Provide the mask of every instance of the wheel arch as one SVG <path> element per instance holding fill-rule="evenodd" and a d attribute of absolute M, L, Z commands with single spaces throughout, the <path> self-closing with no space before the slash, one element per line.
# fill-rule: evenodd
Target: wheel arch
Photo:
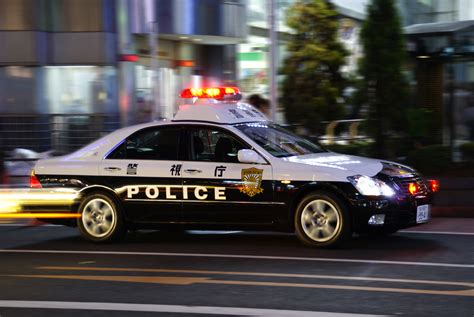
<path fill-rule="evenodd" d="M 111 188 L 101 185 L 93 185 L 82 188 L 79 192 L 81 196 L 81 200 L 85 197 L 92 193 L 103 193 L 107 194 L 112 198 L 114 199 L 115 203 L 117 203 L 118 207 L 122 209 L 122 203 L 117 192 Z"/>
<path fill-rule="evenodd" d="M 83 188 L 78 192 L 82 195 L 86 195 L 91 193 L 92 192 L 105 192 L 112 195 L 116 198 L 118 198 L 118 195 L 116 191 L 106 186 L 100 185 L 92 185 Z"/>

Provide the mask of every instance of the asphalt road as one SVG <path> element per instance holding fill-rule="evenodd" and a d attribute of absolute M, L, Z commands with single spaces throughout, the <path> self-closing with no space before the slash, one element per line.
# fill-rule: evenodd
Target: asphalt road
<path fill-rule="evenodd" d="M 355 237 L 344 249 L 328 250 L 309 249 L 301 245 L 293 235 L 277 233 L 231 232 L 172 232 L 142 231 L 131 234 L 122 244 L 97 245 L 83 241 L 75 229 L 58 226 L 43 226 L 29 227 L 6 221 L 0 225 L 0 316 L 154 316 L 347 316 L 360 315 L 457 316 L 474 316 L 474 219 L 435 219 L 432 223 L 384 238 Z"/>

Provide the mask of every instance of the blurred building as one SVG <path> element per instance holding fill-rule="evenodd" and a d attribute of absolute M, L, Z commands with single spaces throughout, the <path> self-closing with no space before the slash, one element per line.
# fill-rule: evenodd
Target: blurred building
<path fill-rule="evenodd" d="M 246 16 L 244 0 L 1 0 L 0 6 L 0 121 L 2 128 L 3 147 L 7 149 L 22 147 L 38 150 L 57 149 L 67 151 L 120 126 L 172 116 L 176 106 L 176 97 L 181 88 L 200 82 L 236 83 L 236 45 L 246 38 Z"/>
<path fill-rule="evenodd" d="M 450 22 L 468 20 L 474 19 L 474 1 L 470 0 L 398 0 L 398 4 L 400 11 L 403 24 L 408 25 L 439 22 Z"/>
<path fill-rule="evenodd" d="M 245 93 L 268 94 L 269 33 L 267 0 L 1 0 L 0 5 L 0 115 L 3 145 L 8 150 L 21 147 L 42 151 L 52 149 L 67 152 L 120 126 L 162 118 L 170 118 L 176 110 L 178 92 L 185 87 L 198 84 L 239 84 Z M 345 71 L 353 71 L 360 53 L 358 34 L 363 16 L 354 5 L 354 1 L 333 0 L 341 19 L 341 39 L 352 53 Z M 278 60 L 280 66 L 285 56 L 285 46 L 292 32 L 285 24 L 285 12 L 295 0 L 276 0 L 279 47 Z"/>
<path fill-rule="evenodd" d="M 418 107 L 427 109 L 436 113 L 436 121 L 434 125 L 433 134 L 438 135 L 440 140 L 447 144 L 457 145 L 468 140 L 474 141 L 474 0 L 399 0 L 398 4 L 401 12 L 407 38 L 407 48 L 411 58 L 413 84 L 416 88 L 416 96 L 415 101 Z"/>
<path fill-rule="evenodd" d="M 109 113 L 108 118 L 95 116 L 91 119 L 105 123 L 117 121 L 114 117 L 117 112 L 117 63 L 115 9 L 114 1 L 56 1 L 6 0 L 0 2 L 0 94 L 0 117 L 2 129 L 3 146 L 9 150 L 18 146 L 38 150 L 49 150 L 53 143 L 61 143 L 66 136 L 71 145 L 80 141 L 79 131 L 88 129 L 89 115 Z M 65 133 L 59 136 L 57 131 L 66 127 L 74 127 L 78 132 Z M 84 131 L 84 136 L 87 140 L 89 133 Z M 71 114 L 83 114 L 73 118 Z"/>

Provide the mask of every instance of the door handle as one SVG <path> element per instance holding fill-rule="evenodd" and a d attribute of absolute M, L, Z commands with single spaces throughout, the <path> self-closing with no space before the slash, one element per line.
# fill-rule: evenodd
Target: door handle
<path fill-rule="evenodd" d="M 114 172 L 119 171 L 122 169 L 118 167 L 105 167 L 104 170 L 107 171 Z"/>
<path fill-rule="evenodd" d="M 184 171 L 184 172 L 192 174 L 199 173 L 200 173 L 203 171 L 199 169 L 187 169 L 185 170 Z"/>

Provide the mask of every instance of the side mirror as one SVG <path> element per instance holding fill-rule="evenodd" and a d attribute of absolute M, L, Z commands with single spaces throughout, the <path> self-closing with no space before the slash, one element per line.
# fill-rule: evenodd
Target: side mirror
<path fill-rule="evenodd" d="M 258 153 L 253 150 L 247 149 L 243 149 L 238 151 L 238 161 L 242 163 L 254 163 L 265 164 L 266 162 Z"/>

